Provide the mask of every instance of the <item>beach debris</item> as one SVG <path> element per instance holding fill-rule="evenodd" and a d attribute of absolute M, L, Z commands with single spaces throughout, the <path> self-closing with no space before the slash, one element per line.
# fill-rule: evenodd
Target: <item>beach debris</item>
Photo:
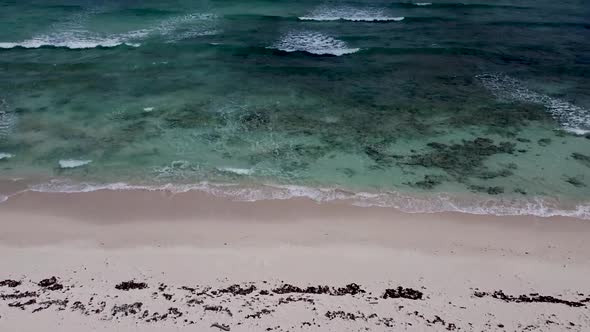
<path fill-rule="evenodd" d="M 383 299 L 394 298 L 403 298 L 413 300 L 421 300 L 423 297 L 423 293 L 420 291 L 409 288 L 406 288 L 399 286 L 395 289 L 386 289 L 384 294 L 382 296 Z"/>
<path fill-rule="evenodd" d="M 39 282 L 38 281 L 38 286 L 45 288 L 43 289 L 54 291 L 63 289 L 63 285 L 62 285 L 57 282 L 57 278 L 54 276 L 51 277 L 46 279 L 44 279 Z"/>
<path fill-rule="evenodd" d="M 0 281 L 0 287 L 8 287 L 13 288 L 19 286 L 23 282 L 9 279 L 5 279 L 7 280 Z"/>
<path fill-rule="evenodd" d="M 229 326 L 225 324 L 214 323 L 210 326 L 213 327 L 215 327 L 220 329 L 221 330 L 226 331 L 230 331 L 230 327 Z"/>
<path fill-rule="evenodd" d="M 132 280 L 133 281 L 125 281 L 120 283 L 115 286 L 116 289 L 126 291 L 140 289 L 144 289 L 148 287 L 146 283 L 144 282 L 136 282 Z"/>
<path fill-rule="evenodd" d="M 540 295 L 536 293 L 532 293 L 528 295 L 520 295 L 516 296 L 510 295 L 505 294 L 502 290 L 497 290 L 492 293 L 479 291 L 475 291 L 473 295 L 478 298 L 487 297 L 491 297 L 505 302 L 524 303 L 546 303 L 563 304 L 572 307 L 583 307 L 587 305 L 584 303 L 590 302 L 590 297 L 580 300 L 576 301 L 572 300 L 566 300 L 558 298 L 552 296 Z"/>

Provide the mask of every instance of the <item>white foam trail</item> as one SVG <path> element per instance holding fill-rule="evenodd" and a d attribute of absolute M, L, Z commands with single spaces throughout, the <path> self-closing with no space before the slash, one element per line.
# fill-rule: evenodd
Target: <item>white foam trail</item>
<path fill-rule="evenodd" d="M 506 75 L 486 74 L 477 76 L 485 87 L 493 93 L 497 97 L 504 100 L 531 103 L 543 105 L 555 120 L 559 122 L 563 129 L 572 133 L 579 135 L 590 133 L 590 110 L 582 108 L 568 102 L 535 92 L 526 87 L 522 82 Z"/>
<path fill-rule="evenodd" d="M 429 6 L 433 4 L 429 2 L 422 2 L 420 3 L 414 3 L 414 5 L 419 6 Z"/>
<path fill-rule="evenodd" d="M 215 16 L 210 14 L 192 14 L 166 19 L 153 27 L 116 34 L 106 34 L 89 31 L 84 28 L 84 23 L 90 15 L 97 13 L 97 10 L 91 10 L 86 13 L 75 15 L 67 21 L 52 27 L 53 31 L 35 36 L 30 39 L 16 42 L 0 42 L 0 48 L 9 49 L 18 47 L 32 49 L 43 47 L 52 47 L 74 49 L 110 48 L 125 45 L 132 47 L 138 47 L 142 45 L 139 41 L 151 35 L 160 35 L 165 37 L 171 42 L 198 36 L 211 35 L 219 32 L 213 28 Z"/>
<path fill-rule="evenodd" d="M 99 184 L 87 183 L 77 183 L 61 180 L 53 180 L 47 183 L 31 186 L 28 190 L 37 192 L 80 193 L 102 190 L 124 191 L 129 190 L 164 191 L 174 193 L 183 193 L 191 191 L 198 191 L 238 201 L 283 200 L 295 198 L 307 198 L 319 203 L 337 201 L 344 201 L 357 206 L 368 207 L 383 207 L 392 208 L 409 213 L 424 213 L 457 212 L 480 215 L 517 216 L 524 216 L 528 215 L 543 217 L 563 216 L 590 220 L 590 201 L 568 207 L 557 200 L 535 197 L 527 199 L 503 198 L 489 198 L 469 196 L 468 198 L 443 193 L 434 195 L 414 196 L 397 192 L 353 192 L 332 188 L 314 188 L 302 186 L 274 185 L 263 185 L 255 187 L 245 187 L 233 184 L 213 184 L 205 182 L 194 184 L 166 184 L 158 186 L 140 185 L 132 185 L 124 183 Z"/>
<path fill-rule="evenodd" d="M 14 155 L 7 153 L 0 153 L 0 160 L 3 160 L 12 158 Z"/>
<path fill-rule="evenodd" d="M 92 160 L 81 160 L 71 159 L 68 159 L 64 160 L 59 160 L 59 164 L 60 168 L 65 169 L 75 168 L 83 166 L 88 164 L 92 162 Z"/>
<path fill-rule="evenodd" d="M 404 20 L 404 17 L 398 17 L 387 15 L 383 9 L 362 9 L 350 7 L 331 7 L 323 6 L 313 11 L 309 14 L 298 18 L 301 20 L 310 21 L 335 21 L 339 20 L 348 21 L 380 22 L 393 21 L 400 21 Z"/>
<path fill-rule="evenodd" d="M 221 168 L 217 168 L 221 171 L 228 172 L 240 175 L 250 175 L 254 173 L 254 170 L 252 169 L 239 168 L 227 167 L 223 167 Z"/>
<path fill-rule="evenodd" d="M 334 55 L 339 56 L 354 53 L 360 50 L 357 48 L 351 48 L 344 42 L 317 32 L 305 31 L 292 31 L 283 36 L 278 43 L 271 47 L 287 52 L 294 52 L 299 51 L 319 55 Z"/>

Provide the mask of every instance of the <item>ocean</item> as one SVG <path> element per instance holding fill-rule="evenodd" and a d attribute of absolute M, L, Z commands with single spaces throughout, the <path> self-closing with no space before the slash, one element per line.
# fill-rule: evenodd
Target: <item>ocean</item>
<path fill-rule="evenodd" d="M 547 0 L 435 2 L 280 0 L 143 1 L 129 0 L 0 1 L 0 179 L 27 184 L 18 190 L 80 192 L 102 189 L 122 190 L 135 189 L 179 191 L 201 190 L 238 200 L 283 199 L 306 196 L 319 202 L 341 200 L 360 205 L 392 207 L 410 212 L 460 211 L 480 214 L 590 217 L 590 5 L 584 0 L 551 1 Z M 3 192 L 5 200 L 17 192 Z"/>

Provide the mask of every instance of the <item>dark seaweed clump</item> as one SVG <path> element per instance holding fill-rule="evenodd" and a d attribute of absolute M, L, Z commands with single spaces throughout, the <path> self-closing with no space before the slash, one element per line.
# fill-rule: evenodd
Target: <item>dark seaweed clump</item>
<path fill-rule="evenodd" d="M 406 288 L 399 286 L 395 289 L 386 289 L 385 292 L 382 297 L 383 299 L 394 298 L 403 298 L 413 300 L 421 300 L 423 297 L 423 293 L 420 291 L 410 288 Z"/>
<path fill-rule="evenodd" d="M 0 281 L 0 287 L 2 287 L 6 286 L 12 288 L 16 287 L 20 285 L 21 285 L 21 281 L 14 280 L 8 279 L 6 280 Z"/>
<path fill-rule="evenodd" d="M 144 289 L 148 287 L 146 283 L 145 282 L 125 281 L 115 286 L 116 289 L 125 291 L 139 289 Z"/>
<path fill-rule="evenodd" d="M 490 297 L 507 302 L 524 303 L 546 303 L 563 304 L 572 307 L 581 307 L 585 306 L 588 299 L 584 299 L 580 301 L 566 300 L 554 297 L 553 296 L 541 295 L 535 293 L 527 295 L 520 295 L 516 296 L 510 295 L 505 294 L 501 289 L 492 293 L 478 291 L 474 292 L 474 296 L 481 298 L 484 297 Z"/>

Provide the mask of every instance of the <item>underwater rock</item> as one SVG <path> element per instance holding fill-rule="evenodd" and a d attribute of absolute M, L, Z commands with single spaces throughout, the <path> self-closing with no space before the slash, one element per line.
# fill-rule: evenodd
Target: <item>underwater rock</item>
<path fill-rule="evenodd" d="M 590 167 L 590 156 L 585 155 L 580 153 L 572 153 L 571 157 L 578 161 L 585 165 L 585 166 Z"/>
<path fill-rule="evenodd" d="M 542 138 L 544 139 L 539 139 L 537 143 L 538 143 L 538 145 L 545 147 L 551 144 L 552 140 L 548 138 Z"/>
<path fill-rule="evenodd" d="M 427 144 L 433 151 L 422 154 L 415 154 L 408 157 L 404 164 L 415 166 L 421 166 L 427 168 L 438 168 L 442 169 L 458 180 L 463 181 L 465 177 L 472 176 L 477 176 L 487 171 L 484 165 L 484 161 L 489 157 L 493 155 L 503 153 L 514 154 L 515 144 L 510 142 L 502 142 L 496 145 L 492 139 L 478 137 L 472 141 L 465 141 L 461 144 L 456 144 L 450 145 L 434 142 Z"/>
<path fill-rule="evenodd" d="M 490 195 L 496 195 L 504 193 L 504 188 L 502 187 L 497 186 L 493 187 L 487 187 L 474 185 L 470 185 L 472 186 L 469 186 L 469 189 L 475 192 L 481 192 L 486 193 Z"/>
<path fill-rule="evenodd" d="M 432 189 L 437 186 L 441 184 L 442 184 L 443 181 L 447 179 L 445 176 L 435 175 L 425 175 L 423 180 L 412 183 L 406 183 L 407 185 L 418 188 L 427 190 Z"/>
<path fill-rule="evenodd" d="M 568 183 L 569 183 L 576 187 L 584 187 L 586 186 L 585 183 L 584 183 L 576 177 L 567 177 L 565 181 Z"/>

